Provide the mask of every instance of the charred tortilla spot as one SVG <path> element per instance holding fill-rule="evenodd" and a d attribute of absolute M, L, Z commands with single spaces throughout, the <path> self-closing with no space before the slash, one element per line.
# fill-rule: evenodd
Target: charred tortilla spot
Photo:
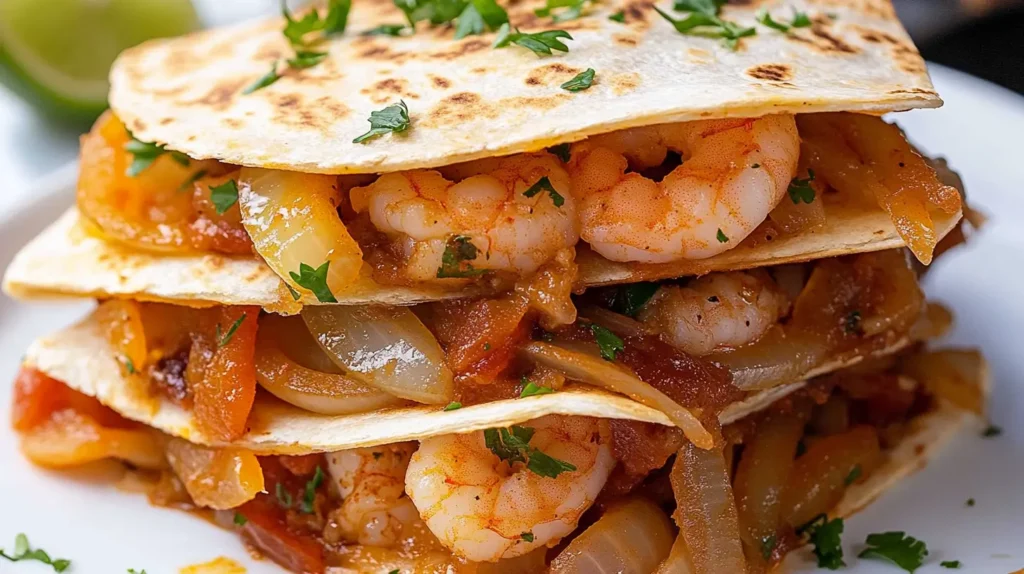
<path fill-rule="evenodd" d="M 328 96 L 323 96 L 309 103 L 300 93 L 290 93 L 271 97 L 271 102 L 275 108 L 274 121 L 280 122 L 287 125 L 318 130 L 325 130 L 336 121 L 348 115 L 350 111 L 347 107 Z"/>
<path fill-rule="evenodd" d="M 460 122 L 497 117 L 497 110 L 491 105 L 484 103 L 478 94 L 470 92 L 459 92 L 444 99 L 429 112 L 427 119 L 424 123 L 427 127 L 442 125 L 447 122 Z"/>
<path fill-rule="evenodd" d="M 131 127 L 133 131 L 137 131 L 138 132 L 146 130 L 146 125 L 141 119 L 136 117 L 132 119 L 131 123 Z"/>
<path fill-rule="evenodd" d="M 747 75 L 755 79 L 771 82 L 787 82 L 793 78 L 793 71 L 787 64 L 762 64 L 751 68 L 746 71 Z"/>
<path fill-rule="evenodd" d="M 436 87 L 440 89 L 446 89 L 451 87 L 451 81 L 443 77 L 437 76 L 431 76 L 432 84 Z"/>
<path fill-rule="evenodd" d="M 563 83 L 571 79 L 581 71 L 580 69 L 560 63 L 551 64 L 540 66 L 531 70 L 525 80 L 526 85 L 533 86 L 554 85 Z"/>
<path fill-rule="evenodd" d="M 387 78 L 377 82 L 368 88 L 365 88 L 360 92 L 370 97 L 370 99 L 376 103 L 380 104 L 392 101 L 398 98 L 418 99 L 419 95 L 411 91 L 408 80 L 397 78 Z"/>
<path fill-rule="evenodd" d="M 613 39 L 614 43 L 621 46 L 631 47 L 635 47 L 639 44 L 640 38 L 633 34 L 614 34 Z"/>
<path fill-rule="evenodd" d="M 432 53 L 428 56 L 433 59 L 454 60 L 459 59 L 469 54 L 490 48 L 490 43 L 486 41 L 476 38 L 463 40 L 452 49 Z"/>
<path fill-rule="evenodd" d="M 245 78 L 235 78 L 237 79 L 223 80 L 217 83 L 204 95 L 198 99 L 187 103 L 194 105 L 207 106 L 217 111 L 223 111 L 229 108 L 236 96 L 244 86 L 252 80 Z"/>
<path fill-rule="evenodd" d="M 159 122 L 160 125 L 168 125 L 174 122 L 175 120 L 174 118 L 170 117 L 165 117 L 167 118 L 162 118 Z"/>
<path fill-rule="evenodd" d="M 238 119 L 234 118 L 224 118 L 220 121 L 226 126 L 232 129 L 239 129 L 244 126 L 244 122 Z"/>
<path fill-rule="evenodd" d="M 614 75 L 610 80 L 613 92 L 617 95 L 622 95 L 633 91 L 637 89 L 641 83 L 641 76 L 634 72 L 632 73 L 627 73 Z"/>
<path fill-rule="evenodd" d="M 857 54 L 860 50 L 845 41 L 831 32 L 831 20 L 827 24 L 820 21 L 813 21 L 808 33 L 802 30 L 796 33 L 792 31 L 785 36 L 789 40 L 807 44 L 824 53 L 829 54 Z"/>

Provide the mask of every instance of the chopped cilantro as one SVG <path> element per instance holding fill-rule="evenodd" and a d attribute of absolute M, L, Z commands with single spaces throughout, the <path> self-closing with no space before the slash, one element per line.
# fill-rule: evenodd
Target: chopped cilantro
<path fill-rule="evenodd" d="M 496 456 L 510 464 L 518 462 L 526 464 L 527 469 L 541 476 L 554 478 L 564 472 L 576 471 L 576 467 L 570 463 L 556 459 L 535 448 L 528 446 L 535 432 L 533 428 L 514 425 L 509 428 L 493 428 L 484 430 L 485 444 Z"/>
<path fill-rule="evenodd" d="M 300 505 L 301 512 L 308 514 L 312 514 L 314 510 L 314 505 L 316 494 L 316 490 L 322 483 L 324 479 L 324 474 L 319 464 L 315 470 L 314 476 L 306 484 L 303 498 Z"/>
<path fill-rule="evenodd" d="M 974 498 L 970 498 L 966 501 L 965 505 L 969 507 L 973 507 L 977 504 Z"/>
<path fill-rule="evenodd" d="M 527 542 L 533 542 L 535 539 L 534 534 L 531 532 L 523 532 L 520 536 L 522 540 L 523 540 Z"/>
<path fill-rule="evenodd" d="M 794 178 L 790 183 L 788 189 L 788 193 L 793 203 L 798 204 L 802 201 L 807 204 L 813 203 L 815 196 L 815 189 L 809 184 L 815 180 L 815 175 L 813 170 L 808 169 L 808 176 L 806 179 Z"/>
<path fill-rule="evenodd" d="M 544 17 L 551 16 L 554 23 L 562 22 L 576 19 L 582 16 L 587 0 L 546 0 L 545 6 L 534 11 L 535 15 L 539 17 Z M 565 10 L 557 11 L 563 8 L 567 8 Z"/>
<path fill-rule="evenodd" d="M 137 370 L 132 359 L 126 356 L 124 360 L 125 364 L 125 367 L 127 374 L 132 375 L 136 374 Z"/>
<path fill-rule="evenodd" d="M 676 10 L 690 12 L 686 18 L 677 20 L 656 6 L 653 7 L 655 11 L 671 24 L 680 33 L 686 35 L 693 35 L 711 38 L 720 38 L 732 50 L 736 49 L 741 38 L 756 35 L 756 29 L 752 27 L 745 28 L 719 18 L 720 3 L 714 1 L 678 0 L 675 5 Z"/>
<path fill-rule="evenodd" d="M 491 349 L 492 348 L 490 343 L 489 342 L 485 342 L 483 345 L 483 350 L 486 351 L 490 351 Z"/>
<path fill-rule="evenodd" d="M 548 177 L 542 177 L 522 194 L 526 197 L 530 199 L 542 191 L 546 191 L 550 197 L 555 207 L 561 207 L 565 201 L 564 197 L 555 190 Z"/>
<path fill-rule="evenodd" d="M 237 526 L 244 526 L 249 520 L 241 513 L 236 511 L 233 518 L 233 523 Z"/>
<path fill-rule="evenodd" d="M 328 0 L 328 12 L 325 18 L 321 19 L 319 12 L 315 9 L 311 9 L 300 19 L 295 19 L 290 13 L 284 0 L 281 1 L 282 13 L 286 20 L 286 25 L 282 32 L 293 46 L 306 46 L 306 36 L 311 33 L 321 31 L 329 35 L 342 33 L 346 30 L 349 13 L 351 9 L 351 0 Z"/>
<path fill-rule="evenodd" d="M 237 183 L 233 178 L 220 185 L 209 187 L 211 194 L 211 200 L 218 215 L 222 215 L 233 206 L 237 203 L 239 194 Z"/>
<path fill-rule="evenodd" d="M 811 21 L 806 13 L 794 10 L 794 15 L 792 20 L 788 24 L 776 21 L 772 17 L 766 9 L 761 9 L 756 16 L 756 20 L 763 25 L 781 32 L 788 32 L 790 28 L 798 28 L 811 26 Z"/>
<path fill-rule="evenodd" d="M 388 574 L 400 574 L 400 569 L 394 569 L 390 571 L 389 570 Z"/>
<path fill-rule="evenodd" d="M 460 39 L 472 35 L 478 35 L 483 34 L 486 28 L 486 24 L 482 16 L 472 3 L 468 3 L 458 18 L 455 31 L 455 39 Z"/>
<path fill-rule="evenodd" d="M 490 30 L 498 30 L 503 24 L 507 24 L 509 20 L 507 12 L 494 0 L 470 0 L 470 4 L 474 7 L 476 11 Z"/>
<path fill-rule="evenodd" d="M 630 317 L 635 317 L 647 302 L 652 298 L 659 288 L 658 283 L 644 282 L 619 286 L 616 290 L 611 306 L 612 310 L 618 313 L 626 315 Z"/>
<path fill-rule="evenodd" d="M 944 568 L 951 569 L 958 569 L 962 567 L 962 563 L 958 560 L 952 560 L 948 561 L 944 561 L 940 562 L 940 566 Z"/>
<path fill-rule="evenodd" d="M 141 570 L 138 571 L 133 568 L 129 568 L 127 571 L 127 574 L 147 574 L 146 570 L 145 569 Z"/>
<path fill-rule="evenodd" d="M 362 36 L 391 36 L 395 37 L 402 36 L 407 27 L 405 24 L 382 24 L 374 28 L 369 29 L 361 33 Z"/>
<path fill-rule="evenodd" d="M 169 154 L 172 159 L 183 166 L 188 166 L 190 163 L 189 157 L 184 154 L 176 151 L 166 150 L 164 145 L 160 145 L 150 142 L 144 142 L 139 140 L 129 132 L 130 140 L 124 144 L 123 149 L 133 155 L 133 161 L 126 170 L 126 175 L 130 177 L 136 177 L 143 171 L 152 165 L 155 160 L 162 155 Z"/>
<path fill-rule="evenodd" d="M 363 143 L 386 133 L 400 133 L 404 132 L 409 128 L 410 122 L 410 118 L 408 112 L 408 108 L 404 101 L 401 99 L 399 103 L 388 106 L 381 110 L 372 111 L 368 120 L 371 126 L 370 130 L 354 139 L 352 143 Z"/>
<path fill-rule="evenodd" d="M 591 323 L 590 328 L 598 345 L 602 358 L 609 361 L 614 361 L 618 352 L 624 351 L 624 341 L 616 335 L 610 330 L 602 326 L 595 323 Z"/>
<path fill-rule="evenodd" d="M 572 40 L 572 36 L 564 30 L 551 30 L 534 33 L 523 33 L 516 29 L 510 28 L 510 24 L 506 23 L 499 28 L 497 38 L 493 45 L 494 48 L 503 48 L 511 44 L 515 44 L 528 49 L 539 55 L 551 55 L 553 50 L 568 52 L 569 48 L 559 40 L 562 38 Z"/>
<path fill-rule="evenodd" d="M 63 572 L 71 565 L 71 561 L 67 559 L 52 559 L 47 552 L 41 549 L 32 549 L 25 533 L 18 533 L 15 538 L 14 548 L 11 554 L 7 554 L 3 549 L 0 549 L 0 557 L 4 558 L 11 562 L 28 561 L 37 561 L 47 565 L 50 565 L 55 572 Z"/>
<path fill-rule="evenodd" d="M 247 317 L 247 315 L 243 313 L 229 328 L 222 336 L 219 322 L 216 327 L 216 337 L 218 340 L 218 347 L 224 347 L 230 342 L 239 327 Z"/>
<path fill-rule="evenodd" d="M 609 16 L 608 19 L 619 23 L 625 23 L 625 14 L 623 10 L 621 10 Z"/>
<path fill-rule="evenodd" d="M 278 62 L 274 61 L 266 74 L 258 79 L 243 90 L 242 94 L 246 95 L 268 86 L 276 82 L 281 77 L 277 71 Z"/>
<path fill-rule="evenodd" d="M 299 273 L 289 272 L 291 279 L 299 286 L 312 292 L 320 303 L 336 303 L 338 302 L 327 284 L 327 278 L 330 262 L 329 260 L 317 268 L 313 268 L 309 265 L 304 263 L 300 263 Z"/>
<path fill-rule="evenodd" d="M 278 482 L 275 487 L 275 495 L 281 506 L 287 509 L 291 508 L 293 502 L 291 494 L 284 487 L 282 483 Z"/>
<path fill-rule="evenodd" d="M 998 426 L 993 424 L 989 424 L 982 433 L 982 437 L 986 438 L 990 438 L 999 436 L 1003 433 L 1003 429 Z"/>
<path fill-rule="evenodd" d="M 293 299 L 294 300 L 298 302 L 302 295 L 289 284 L 285 282 L 285 285 L 289 291 Z"/>
<path fill-rule="evenodd" d="M 296 52 L 295 57 L 287 60 L 287 64 L 294 69 L 303 69 L 312 67 L 318 64 L 329 55 L 325 52 L 300 50 Z"/>
<path fill-rule="evenodd" d="M 825 514 L 821 514 L 797 530 L 797 534 L 806 534 L 810 543 L 814 546 L 813 553 L 817 558 L 819 567 L 835 570 L 847 566 L 843 560 L 843 550 L 841 544 L 841 536 L 844 529 L 844 523 L 842 518 L 836 518 L 830 521 Z"/>
<path fill-rule="evenodd" d="M 844 331 L 849 334 L 857 334 L 861 333 L 861 322 L 862 316 L 860 310 L 852 310 L 847 316 L 844 322 Z"/>
<path fill-rule="evenodd" d="M 593 68 L 588 68 L 588 69 L 578 74 L 573 78 L 559 86 L 563 89 L 572 92 L 576 92 L 585 90 L 591 87 L 596 73 Z"/>
<path fill-rule="evenodd" d="M 463 278 L 477 276 L 487 272 L 485 269 L 477 269 L 467 262 L 475 260 L 479 252 L 468 236 L 460 235 L 454 235 L 447 241 L 445 250 L 442 255 L 442 263 L 436 273 L 436 278 Z"/>
<path fill-rule="evenodd" d="M 777 545 L 777 536 L 773 534 L 768 536 L 761 541 L 761 554 L 765 561 L 769 561 L 775 548 Z"/>
<path fill-rule="evenodd" d="M 848 486 L 852 484 L 862 476 L 862 468 L 860 464 L 856 464 L 847 475 L 844 480 L 844 484 Z"/>
<path fill-rule="evenodd" d="M 198 170 L 194 173 L 179 186 L 178 191 L 187 191 L 189 187 L 193 185 L 197 181 L 202 178 L 207 174 L 207 170 Z"/>
<path fill-rule="evenodd" d="M 729 241 L 729 239 L 720 228 L 717 231 L 716 239 L 721 243 L 725 243 Z"/>
<path fill-rule="evenodd" d="M 522 390 L 520 394 L 520 398 L 524 398 L 537 395 L 549 394 L 555 392 L 553 388 L 535 384 L 534 382 L 530 381 L 525 376 L 521 378 Z"/>
<path fill-rule="evenodd" d="M 548 151 L 556 156 L 564 163 L 568 163 L 571 158 L 571 150 L 570 152 L 571 145 L 568 143 L 562 143 L 548 148 Z"/>
<path fill-rule="evenodd" d="M 866 543 L 868 547 L 857 556 L 863 558 L 879 558 L 889 561 L 908 572 L 912 573 L 923 564 L 924 558 L 929 554 L 925 543 L 898 531 L 872 534 L 867 536 Z"/>
<path fill-rule="evenodd" d="M 461 402 L 453 401 L 446 405 L 443 409 L 443 411 L 447 412 L 459 409 L 463 406 Z"/>

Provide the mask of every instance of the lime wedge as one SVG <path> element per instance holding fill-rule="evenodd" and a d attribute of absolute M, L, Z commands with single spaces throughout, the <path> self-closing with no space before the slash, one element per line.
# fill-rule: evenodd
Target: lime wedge
<path fill-rule="evenodd" d="M 0 0 L 0 81 L 31 103 L 61 117 L 83 121 L 95 118 L 106 106 L 108 88 L 107 73 L 115 58 L 122 50 L 152 38 L 179 35 L 197 29 L 200 24 L 190 0 Z"/>

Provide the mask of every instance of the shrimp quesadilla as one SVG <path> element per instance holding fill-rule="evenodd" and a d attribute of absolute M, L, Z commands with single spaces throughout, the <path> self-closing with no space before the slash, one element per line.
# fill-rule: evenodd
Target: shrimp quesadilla
<path fill-rule="evenodd" d="M 935 256 L 962 240 L 963 187 L 942 162 L 925 159 L 881 113 L 940 105 L 921 60 L 886 2 L 798 2 L 735 6 L 716 0 L 676 0 L 675 5 L 477 0 L 332 1 L 282 18 L 148 43 L 123 53 L 111 71 L 111 108 L 83 138 L 76 205 L 23 250 L 5 273 L 4 288 L 15 297 L 75 296 L 99 299 L 97 308 L 78 324 L 33 343 L 15 383 L 12 420 L 26 457 L 41 466 L 63 468 L 114 458 L 155 504 L 207 513 L 258 552 L 294 572 L 631 572 L 765 572 L 808 541 L 823 565 L 841 563 L 841 520 L 923 462 L 969 414 L 983 415 L 988 371 L 977 350 L 926 351 L 952 324 L 950 311 L 925 299 L 918 279 Z"/>

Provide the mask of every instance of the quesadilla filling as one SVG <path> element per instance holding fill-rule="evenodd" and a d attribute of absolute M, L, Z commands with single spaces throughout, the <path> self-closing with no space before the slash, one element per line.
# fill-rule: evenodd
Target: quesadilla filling
<path fill-rule="evenodd" d="M 901 238 L 921 262 L 930 263 L 938 237 L 933 217 L 953 217 L 961 211 L 961 198 L 907 142 L 898 128 L 872 116 L 838 113 L 689 122 L 628 129 L 538 151 L 441 167 L 375 175 L 320 175 L 233 166 L 213 160 L 194 160 L 156 144 L 137 141 L 115 116 L 107 113 L 83 139 L 77 207 L 101 236 L 142 249 L 171 253 L 200 252 L 240 255 L 257 252 L 298 297 L 329 303 L 362 276 L 383 284 L 461 286 L 476 284 L 502 291 L 558 265 L 573 272 L 576 251 L 586 250 L 609 260 L 644 266 L 705 259 L 769 238 L 812 231 L 824 225 L 830 213 L 853 207 L 884 210 L 891 218 Z"/>
<path fill-rule="evenodd" d="M 726 406 L 756 392 L 801 380 L 809 375 L 943 333 L 950 323 L 948 311 L 926 303 L 906 252 L 888 251 L 750 271 L 718 273 L 687 281 L 639 284 L 594 290 L 573 298 L 568 307 L 550 304 L 556 299 L 528 289 L 498 297 L 434 303 L 411 307 L 306 306 L 298 317 L 263 314 L 255 307 L 186 308 L 163 304 L 113 300 L 102 303 L 91 319 L 105 336 L 133 395 L 157 408 L 162 399 L 190 409 L 196 427 L 210 440 L 231 441 L 244 435 L 258 394 L 268 394 L 299 408 L 325 415 L 346 415 L 414 405 L 470 405 L 558 391 L 568 384 L 594 386 L 623 395 L 665 414 L 696 444 L 708 447 L 719 414 Z"/>
<path fill-rule="evenodd" d="M 821 566 L 842 565 L 842 518 L 876 496 L 887 478 L 917 466 L 935 438 L 927 438 L 934 414 L 952 406 L 981 413 L 983 361 L 975 351 L 945 351 L 884 358 L 816 379 L 806 387 L 733 424 L 714 430 L 710 448 L 698 448 L 677 428 L 639 422 L 553 415 L 507 427 L 320 454 L 276 456 L 239 449 L 202 447 L 127 420 L 94 400 L 31 368 L 23 368 L 16 381 L 12 420 L 25 455 L 40 466 L 64 468 L 110 458 L 122 460 L 129 470 L 121 485 L 146 491 L 153 504 L 196 511 L 239 533 L 250 549 L 297 573 L 319 573 L 334 565 L 367 572 L 697 572 L 763 572 L 809 541 Z"/>

